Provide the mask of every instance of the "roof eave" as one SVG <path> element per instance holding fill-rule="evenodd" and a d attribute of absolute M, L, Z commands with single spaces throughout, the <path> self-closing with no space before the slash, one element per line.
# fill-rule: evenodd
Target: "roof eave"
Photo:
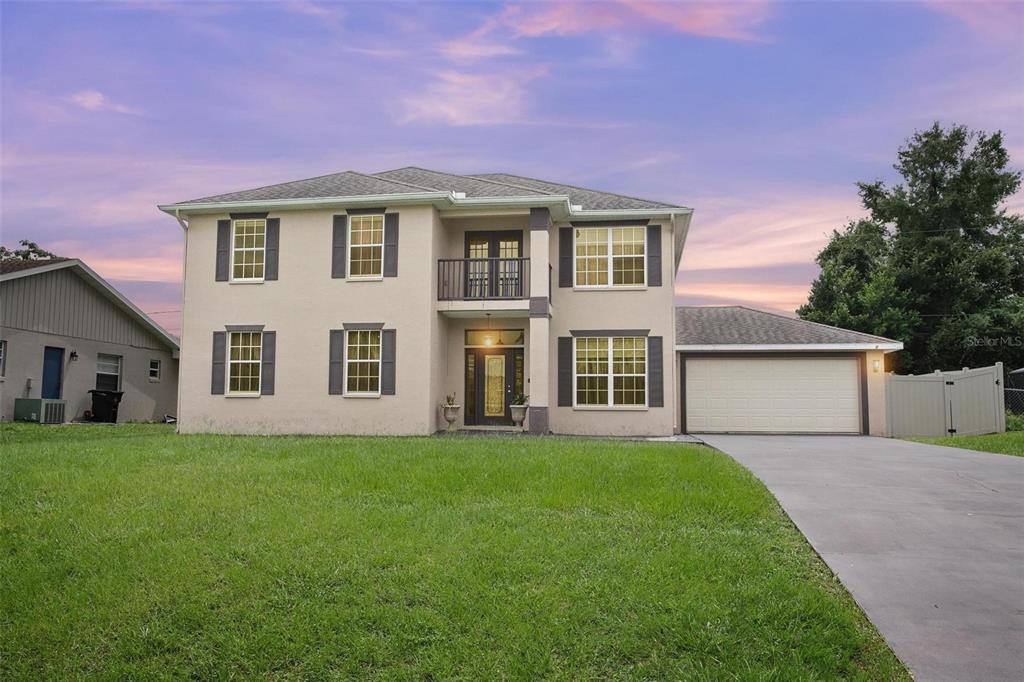
<path fill-rule="evenodd" d="M 341 196 L 332 197 L 246 201 L 206 202 L 188 202 L 158 205 L 158 209 L 173 216 L 180 214 L 202 214 L 229 211 L 248 211 L 281 209 L 292 210 L 338 206 L 353 206 L 396 205 L 432 203 L 445 205 L 454 200 L 450 192 L 422 192 L 421 193 Z"/>
<path fill-rule="evenodd" d="M 861 343 L 830 343 L 808 344 L 675 344 L 675 350 L 686 352 L 718 352 L 722 353 L 743 352 L 792 352 L 867 351 L 880 350 L 886 352 L 898 351 L 903 349 L 903 343 L 895 342 Z"/>

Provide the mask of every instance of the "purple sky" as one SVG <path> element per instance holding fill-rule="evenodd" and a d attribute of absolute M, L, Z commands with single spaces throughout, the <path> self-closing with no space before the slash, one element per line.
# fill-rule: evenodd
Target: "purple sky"
<path fill-rule="evenodd" d="M 790 312 L 803 302 L 816 269 L 812 259 L 832 229 L 861 214 L 854 181 L 891 178 L 896 147 L 910 134 L 936 120 L 1003 132 L 1018 168 L 1024 158 L 1024 3 L 936 2 L 670 3 L 623 0 L 605 3 L 183 3 L 130 1 L 115 3 L 2 2 L 1 237 L 5 245 L 27 237 L 62 255 L 81 257 L 173 332 L 177 332 L 182 234 L 175 220 L 156 211 L 155 204 L 349 169 L 371 172 L 413 164 L 459 173 L 504 171 L 680 203 L 696 210 L 676 289 L 679 302 L 740 303 Z"/>

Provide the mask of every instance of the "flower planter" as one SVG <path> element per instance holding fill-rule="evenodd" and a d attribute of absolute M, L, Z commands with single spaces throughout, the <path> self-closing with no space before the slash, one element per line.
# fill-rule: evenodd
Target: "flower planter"
<path fill-rule="evenodd" d="M 449 431 L 453 430 L 455 424 L 458 420 L 459 416 L 459 411 L 462 405 L 442 404 L 441 406 L 444 418 L 448 424 L 447 430 Z"/>
<path fill-rule="evenodd" d="M 512 420 L 515 426 L 522 427 L 526 417 L 528 406 L 524 404 L 525 405 L 511 405 L 510 407 Z"/>

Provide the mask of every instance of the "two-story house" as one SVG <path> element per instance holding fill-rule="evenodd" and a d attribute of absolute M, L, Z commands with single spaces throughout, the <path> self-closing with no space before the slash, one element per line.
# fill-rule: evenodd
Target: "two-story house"
<path fill-rule="evenodd" d="M 699 319 L 674 305 L 674 282 L 692 216 L 691 208 L 507 174 L 461 176 L 417 168 L 404 168 L 369 175 L 352 171 L 159 206 L 180 221 L 186 239 L 178 428 L 184 432 L 385 434 L 431 434 L 445 426 L 438 406 L 452 393 L 460 406 L 460 428 L 511 426 L 510 404 L 518 394 L 529 395 L 527 426 L 532 433 L 615 435 L 665 435 L 688 430 L 816 431 L 883 432 L 884 395 L 876 357 L 874 376 L 866 371 L 868 355 L 898 348 L 894 341 L 801 322 L 738 315 L 726 309 Z"/>

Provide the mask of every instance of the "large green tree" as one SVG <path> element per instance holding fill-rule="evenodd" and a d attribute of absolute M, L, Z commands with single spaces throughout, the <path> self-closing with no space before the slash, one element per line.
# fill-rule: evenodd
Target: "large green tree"
<path fill-rule="evenodd" d="M 801 318 L 900 339 L 906 350 L 897 357 L 898 368 L 918 373 L 988 364 L 999 360 L 1011 366 L 1024 366 L 1024 219 L 1005 210 L 1005 203 L 1021 186 L 1021 172 L 1013 170 L 1000 133 L 972 132 L 962 125 L 944 129 L 938 123 L 914 135 L 899 152 L 895 167 L 903 181 L 890 187 L 882 182 L 858 183 L 859 193 L 869 217 L 833 232 L 830 242 L 816 257 L 822 272 L 813 284 L 808 302 L 797 311 Z"/>

